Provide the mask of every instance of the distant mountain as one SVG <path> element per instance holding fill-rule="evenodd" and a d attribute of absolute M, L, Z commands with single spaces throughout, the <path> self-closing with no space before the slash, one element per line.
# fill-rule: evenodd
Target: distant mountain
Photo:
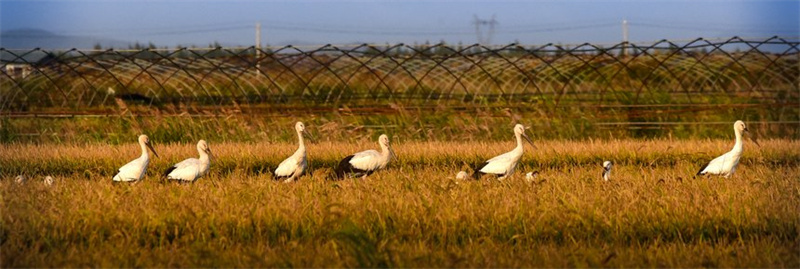
<path fill-rule="evenodd" d="M 82 49 L 93 49 L 97 43 L 104 49 L 112 48 L 117 49 L 127 49 L 132 47 L 137 42 L 118 40 L 114 39 L 90 36 L 81 36 L 61 35 L 41 29 L 26 28 L 10 30 L 0 32 L 0 47 L 7 49 L 30 49 L 39 48 L 47 50 L 68 50 L 73 48 Z M 324 44 L 299 40 L 289 40 L 268 45 L 275 47 L 281 47 L 289 45 L 300 47 L 318 47 Z M 253 44 L 239 44 L 231 42 L 213 42 L 224 47 L 248 47 Z M 212 42 L 201 44 L 180 44 L 181 47 L 207 48 Z M 354 46 L 360 45 L 362 43 L 356 42 L 348 42 Z M 140 42 L 141 45 L 148 46 L 151 42 Z M 155 44 L 158 48 L 163 48 L 165 44 Z M 341 47 L 344 43 L 337 43 Z M 168 47 L 172 48 L 175 46 L 171 45 Z"/>
<path fill-rule="evenodd" d="M 104 48 L 114 47 L 115 48 L 128 48 L 131 42 L 116 40 L 112 39 L 88 36 L 76 36 L 60 35 L 40 29 L 15 29 L 6 31 L 0 32 L 0 47 L 8 49 L 27 49 L 40 48 L 50 50 L 56 50 L 76 48 L 81 49 L 91 49 L 98 43 Z"/>

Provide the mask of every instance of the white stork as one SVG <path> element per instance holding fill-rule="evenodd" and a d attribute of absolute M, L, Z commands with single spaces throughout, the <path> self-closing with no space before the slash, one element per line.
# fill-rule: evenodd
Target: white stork
<path fill-rule="evenodd" d="M 500 180 L 504 179 L 508 176 L 513 173 L 519 160 L 523 154 L 523 145 L 522 138 L 525 138 L 529 144 L 534 145 L 530 139 L 525 133 L 525 127 L 520 124 L 516 124 L 513 130 L 516 138 L 517 146 L 512 150 L 508 152 L 490 159 L 481 165 L 479 165 L 475 168 L 471 178 L 478 179 L 485 174 L 490 174 L 497 175 Z"/>
<path fill-rule="evenodd" d="M 338 166 L 335 170 L 336 179 L 343 179 L 346 174 L 352 173 L 356 176 L 363 176 L 364 178 L 374 172 L 381 169 L 385 168 L 388 164 L 391 158 L 397 158 L 391 147 L 388 136 L 383 133 L 379 138 L 379 143 L 381 148 L 381 152 L 374 150 L 368 150 L 356 153 L 352 155 L 348 156 L 341 160 Z"/>
<path fill-rule="evenodd" d="M 137 138 L 142 152 L 140 157 L 126 164 L 118 169 L 118 173 L 112 178 L 113 182 L 134 182 L 142 179 L 146 172 L 147 166 L 149 163 L 149 155 L 147 151 L 148 147 L 152 151 L 155 156 L 158 157 L 158 155 L 151 145 L 147 135 L 142 134 Z"/>
<path fill-rule="evenodd" d="M 210 157 L 211 151 L 205 140 L 200 140 L 196 147 L 199 154 L 199 159 L 195 158 L 189 158 L 180 162 L 169 168 L 164 172 L 163 177 L 181 182 L 192 182 L 208 173 L 210 165 Z"/>
<path fill-rule="evenodd" d="M 742 135 L 745 134 L 749 135 L 748 129 L 743 121 L 739 120 L 734 123 L 735 143 L 732 150 L 712 160 L 700 169 L 696 175 L 705 175 L 709 174 L 716 175 L 720 175 L 726 178 L 730 177 L 734 173 L 743 152 L 743 144 Z M 758 145 L 758 143 L 754 140 L 752 141 Z"/>
<path fill-rule="evenodd" d="M 280 163 L 273 173 L 276 180 L 284 179 L 284 182 L 292 182 L 294 181 L 304 174 L 307 168 L 307 155 L 303 136 L 306 135 L 311 139 L 302 122 L 296 122 L 295 129 L 297 133 L 299 146 L 295 153 Z"/>
<path fill-rule="evenodd" d="M 604 161 L 602 165 L 603 169 L 602 176 L 603 180 L 608 181 L 610 178 L 610 173 L 613 165 L 611 161 Z"/>
<path fill-rule="evenodd" d="M 534 172 L 530 172 L 526 173 L 525 178 L 526 182 L 530 183 L 534 183 L 536 179 L 538 176 L 539 172 L 537 171 L 532 171 Z"/>

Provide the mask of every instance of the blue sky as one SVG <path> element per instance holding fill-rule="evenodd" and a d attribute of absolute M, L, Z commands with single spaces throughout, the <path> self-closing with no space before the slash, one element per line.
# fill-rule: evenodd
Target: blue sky
<path fill-rule="evenodd" d="M 531 45 L 549 43 L 576 44 L 586 42 L 601 44 L 618 43 L 622 38 L 622 19 L 629 21 L 629 41 L 682 40 L 698 38 L 759 37 L 779 36 L 800 37 L 800 1 L 712 1 L 708 0 L 688 1 L 552 1 L 308 1 L 254 1 L 78 0 L 0 0 L 0 31 L 27 28 L 43 29 L 57 34 L 100 37 L 132 42 L 153 43 L 159 46 L 193 45 L 204 46 L 216 41 L 222 44 L 250 46 L 255 43 L 255 22 L 262 23 L 262 44 L 281 45 L 289 44 L 408 43 L 441 42 L 471 44 L 477 42 L 475 27 L 472 23 L 475 15 L 484 20 L 494 17 L 497 22 L 491 44 L 518 42 Z M 488 26 L 483 26 L 481 34 L 488 35 Z"/>

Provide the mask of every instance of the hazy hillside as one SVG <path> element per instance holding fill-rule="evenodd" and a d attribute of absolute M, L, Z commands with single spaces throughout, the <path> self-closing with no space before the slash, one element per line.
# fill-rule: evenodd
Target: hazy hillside
<path fill-rule="evenodd" d="M 0 35 L 0 47 L 11 49 L 29 49 L 33 48 L 52 49 L 69 49 L 73 48 L 86 49 L 93 48 L 96 44 L 100 44 L 104 48 L 114 47 L 115 48 L 127 48 L 131 42 L 90 36 L 74 36 L 60 35 L 40 29 L 15 29 L 13 30 L 3 31 Z"/>

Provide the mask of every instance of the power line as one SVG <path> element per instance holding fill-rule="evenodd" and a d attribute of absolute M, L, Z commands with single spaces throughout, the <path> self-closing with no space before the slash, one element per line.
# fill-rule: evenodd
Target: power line
<path fill-rule="evenodd" d="M 205 32 L 221 31 L 236 27 L 247 28 L 251 27 L 250 23 L 240 22 L 226 22 L 224 23 L 202 24 L 181 25 L 179 26 L 174 25 L 153 27 L 138 27 L 132 28 L 128 27 L 120 28 L 100 28 L 86 29 L 79 31 L 70 30 L 62 31 L 58 31 L 59 34 L 70 35 L 83 35 L 90 34 L 92 35 L 110 33 L 116 33 L 123 32 L 133 34 L 162 34 L 160 33 L 172 34 L 181 31 L 185 32 L 190 31 L 207 31 Z"/>
<path fill-rule="evenodd" d="M 465 27 L 453 28 L 416 28 L 412 27 L 398 28 L 386 28 L 357 26 L 304 23 L 265 20 L 263 26 L 265 31 L 284 31 L 314 33 L 384 36 L 435 36 L 439 37 L 452 36 L 459 36 L 464 37 L 477 34 Z M 561 32 L 619 27 L 619 22 L 595 22 L 587 21 L 569 24 L 517 25 L 499 25 L 495 19 L 481 20 L 475 17 L 474 23 L 480 42 L 488 44 L 494 34 L 528 34 L 554 32 Z M 200 24 L 151 28 L 133 28 L 99 29 L 80 33 L 84 35 L 96 35 L 104 32 L 125 33 L 147 36 L 183 35 L 222 32 L 241 30 L 251 31 L 253 22 L 224 22 L 226 23 Z M 747 33 L 768 33 L 798 35 L 798 29 L 784 27 L 780 28 L 765 25 L 753 26 L 739 26 L 727 24 L 664 23 L 651 20 L 630 20 L 627 25 L 634 27 L 699 31 L 721 31 Z M 482 36 L 479 26 L 489 26 L 489 31 L 487 37 Z M 59 34 L 71 34 L 68 30 Z"/>
<path fill-rule="evenodd" d="M 402 30 L 366 30 L 362 29 L 358 30 L 326 27 L 325 28 L 307 27 L 296 26 L 276 25 L 266 25 L 265 28 L 272 30 L 302 31 L 324 33 L 345 33 L 352 34 L 375 35 L 410 35 L 414 36 L 419 35 L 457 36 L 475 34 L 475 32 L 463 31 L 426 31 L 420 30 L 416 31 Z M 495 28 L 494 33 L 518 34 L 525 33 L 555 32 L 560 31 L 568 31 L 590 29 L 595 29 L 618 26 L 618 23 L 605 23 L 603 24 L 581 25 L 554 27 L 543 27 L 512 30 L 504 30 L 504 28 Z"/>
<path fill-rule="evenodd" d="M 655 21 L 646 19 L 630 21 L 631 25 L 646 27 L 668 29 L 688 30 L 699 31 L 722 31 L 745 32 L 773 32 L 792 33 L 796 34 L 800 31 L 800 27 L 788 28 L 784 25 L 740 25 L 715 23 L 695 22 L 680 21 L 672 22 Z"/>
<path fill-rule="evenodd" d="M 798 31 L 794 30 L 788 30 L 784 29 L 778 30 L 756 29 L 727 28 L 701 27 L 684 26 L 670 25 L 663 25 L 643 23 L 628 23 L 633 26 L 654 28 L 665 29 L 688 30 L 697 31 L 723 31 L 727 32 L 750 33 L 779 33 L 794 34 L 798 34 Z"/>
<path fill-rule="evenodd" d="M 324 24 L 295 23 L 279 21 L 262 20 L 265 30 L 317 33 L 351 34 L 364 35 L 391 36 L 389 35 L 410 36 L 425 35 L 430 36 L 468 36 L 476 33 L 463 28 L 446 28 L 437 27 L 433 29 L 408 28 L 404 29 L 368 28 L 361 26 L 336 25 Z M 59 34 L 68 35 L 93 35 L 124 32 L 130 34 L 149 36 L 178 35 L 221 32 L 235 30 L 252 30 L 252 22 L 224 22 L 226 23 L 202 24 L 143 28 L 139 27 L 133 28 L 98 28 L 78 31 L 58 31 Z M 512 25 L 500 27 L 495 18 L 489 20 L 480 20 L 472 22 L 478 25 L 486 25 L 490 28 L 488 39 L 494 34 L 498 33 L 511 34 L 519 34 L 594 29 L 615 26 L 617 23 L 588 23 L 567 25 L 561 24 L 539 25 Z"/>
<path fill-rule="evenodd" d="M 617 27 L 618 23 L 615 22 L 613 23 L 593 24 L 589 25 L 577 25 L 569 26 L 547 27 L 541 27 L 525 29 L 515 30 L 508 30 L 502 31 L 504 30 L 498 31 L 504 33 L 530 33 L 547 32 L 568 31 L 590 29 L 596 29 L 610 27 Z"/>
<path fill-rule="evenodd" d="M 203 29 L 189 30 L 177 30 L 163 31 L 153 32 L 142 34 L 145 35 L 151 36 L 172 35 L 191 34 L 202 33 L 206 33 L 226 31 L 235 30 L 243 30 L 245 29 L 249 31 L 252 26 L 233 26 L 229 27 L 220 27 Z"/>

